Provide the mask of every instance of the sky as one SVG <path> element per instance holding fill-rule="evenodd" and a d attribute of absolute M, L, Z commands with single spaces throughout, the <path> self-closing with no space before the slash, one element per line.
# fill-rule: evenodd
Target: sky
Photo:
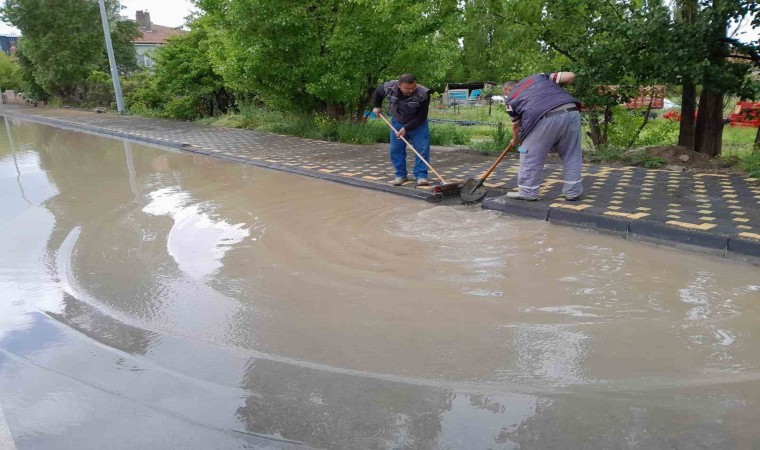
<path fill-rule="evenodd" d="M 154 24 L 172 27 L 182 26 L 185 22 L 185 18 L 195 9 L 189 0 L 120 0 L 123 7 L 121 14 L 133 20 L 135 19 L 135 14 L 137 10 L 146 10 L 150 12 L 151 20 Z M 0 22 L 0 34 L 13 33 L 18 34 L 18 30 L 7 24 Z"/>
<path fill-rule="evenodd" d="M 192 12 L 194 8 L 189 0 L 121 0 L 122 5 L 125 7 L 122 11 L 122 15 L 134 20 L 136 10 L 146 10 L 150 13 L 152 22 L 156 24 L 165 26 L 176 27 L 183 25 L 185 22 L 184 18 Z M 743 41 L 750 41 L 760 38 L 760 30 L 751 28 L 748 20 L 741 25 L 740 33 L 735 36 Z M 13 33 L 18 34 L 18 30 L 0 21 L 0 34 Z"/>

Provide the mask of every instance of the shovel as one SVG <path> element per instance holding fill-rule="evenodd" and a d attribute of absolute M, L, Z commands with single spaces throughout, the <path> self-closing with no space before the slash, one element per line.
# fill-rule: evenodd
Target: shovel
<path fill-rule="evenodd" d="M 487 192 L 487 188 L 483 186 L 483 184 L 497 166 L 503 159 L 512 147 L 512 143 L 510 143 L 504 150 L 483 176 L 483 177 L 478 180 L 473 178 L 467 180 L 461 190 L 461 198 L 466 202 L 474 202 L 480 200 Z"/>
<path fill-rule="evenodd" d="M 461 184 L 457 183 L 447 182 L 422 156 L 412 145 L 410 142 L 403 137 L 399 137 L 432 172 L 440 179 L 441 183 L 440 185 L 435 185 L 430 188 L 436 200 L 440 200 L 444 197 L 451 196 L 455 196 L 460 193 Z M 395 133 L 399 133 L 381 112 L 379 116 Z"/>

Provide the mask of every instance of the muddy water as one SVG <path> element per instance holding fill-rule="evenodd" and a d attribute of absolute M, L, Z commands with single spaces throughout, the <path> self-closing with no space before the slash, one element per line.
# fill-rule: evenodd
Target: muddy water
<path fill-rule="evenodd" d="M 0 129 L 0 425 L 4 414 L 17 448 L 238 448 L 243 447 L 406 448 L 760 448 L 760 376 L 760 272 L 757 268 L 466 207 L 434 206 L 389 195 L 203 157 L 20 122 L 7 122 Z"/>

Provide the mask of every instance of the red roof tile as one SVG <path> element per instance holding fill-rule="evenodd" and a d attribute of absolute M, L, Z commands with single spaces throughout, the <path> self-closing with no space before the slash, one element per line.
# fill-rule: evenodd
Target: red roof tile
<path fill-rule="evenodd" d="M 188 33 L 187 31 L 179 29 L 152 24 L 151 25 L 152 31 L 141 31 L 142 34 L 133 42 L 136 44 L 165 44 L 168 38 L 179 35 L 183 35 Z"/>

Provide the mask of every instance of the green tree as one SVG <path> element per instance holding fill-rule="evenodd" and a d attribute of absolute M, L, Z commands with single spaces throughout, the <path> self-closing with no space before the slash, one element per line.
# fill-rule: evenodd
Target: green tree
<path fill-rule="evenodd" d="M 2 91 L 9 90 L 19 90 L 22 84 L 20 69 L 18 63 L 9 57 L 4 53 L 0 51 L 0 88 Z"/>
<path fill-rule="evenodd" d="M 210 47 L 214 44 L 205 25 L 205 18 L 201 18 L 191 24 L 191 32 L 185 35 L 171 38 L 166 46 L 161 48 L 154 54 L 155 68 L 153 75 L 127 99 L 131 108 L 148 108 L 157 110 L 168 117 L 190 119 L 226 112 L 233 100 L 232 96 L 225 87 L 222 77 L 215 72 L 209 58 Z"/>
<path fill-rule="evenodd" d="M 365 106 L 378 82 L 407 71 L 415 73 L 424 84 L 433 85 L 442 82 L 457 52 L 456 40 L 446 34 L 458 12 L 456 0 L 429 0 L 414 2 L 398 0 L 375 1 L 365 0 L 334 0 L 318 1 L 284 0 L 196 0 L 196 4 L 211 18 L 219 44 L 212 51 L 215 68 L 234 91 L 253 94 L 264 103 L 275 108 L 296 111 L 326 111 L 334 117 L 359 113 Z"/>
<path fill-rule="evenodd" d="M 585 104 L 609 111 L 611 106 L 637 94 L 639 87 L 657 84 L 673 84 L 683 86 L 685 112 L 688 116 L 682 126 L 680 142 L 693 145 L 697 151 L 712 155 L 720 154 L 722 131 L 722 112 L 724 94 L 752 98 L 757 95 L 757 82 L 751 76 L 752 65 L 741 59 L 757 60 L 758 44 L 742 44 L 728 37 L 726 32 L 733 22 L 751 17 L 760 10 L 756 0 L 680 0 L 675 11 L 663 0 L 524 0 L 520 5 L 533 13 L 523 17 L 522 21 L 540 31 L 538 40 L 568 58 L 571 69 L 578 73 L 576 92 Z M 691 127 L 696 90 L 701 85 L 696 126 Z M 599 89 L 607 85 L 620 85 L 615 91 Z M 592 126 L 595 119 L 592 112 Z"/>
<path fill-rule="evenodd" d="M 0 10 L 1 18 L 18 28 L 23 33 L 18 46 L 24 57 L 21 67 L 32 84 L 41 87 L 48 94 L 60 97 L 69 101 L 78 101 L 77 92 L 94 69 L 108 71 L 108 64 L 100 18 L 98 3 L 92 0 L 7 0 Z M 118 0 L 107 0 L 115 52 L 119 57 L 119 68 L 124 73 L 137 69 L 135 51 L 132 43 L 138 32 L 135 22 L 122 20 L 117 13 L 121 8 Z"/>

